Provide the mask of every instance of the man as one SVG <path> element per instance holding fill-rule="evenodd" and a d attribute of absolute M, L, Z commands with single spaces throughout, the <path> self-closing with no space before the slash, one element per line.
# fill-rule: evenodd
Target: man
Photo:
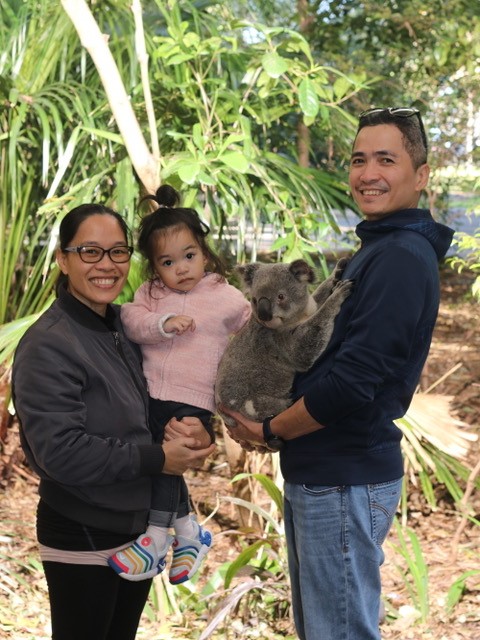
<path fill-rule="evenodd" d="M 300 640 L 379 640 L 380 568 L 384 558 L 382 546 L 391 525 L 399 501 L 403 472 L 400 431 L 393 422 L 406 413 L 428 353 L 439 304 L 438 262 L 449 248 L 454 231 L 433 221 L 429 211 L 417 208 L 420 196 L 428 181 L 427 142 L 419 110 L 407 108 L 371 109 L 361 115 L 351 157 L 349 181 L 353 198 L 366 219 L 355 228 L 362 244 L 347 265 L 342 278 L 355 280 L 354 291 L 344 303 L 336 321 L 333 336 L 327 349 L 308 372 L 297 375 L 293 391 L 294 404 L 279 415 L 265 419 L 263 425 L 233 414 L 238 426 L 230 431 L 233 438 L 270 445 L 280 451 L 281 470 L 285 479 L 285 523 L 295 623 Z"/>

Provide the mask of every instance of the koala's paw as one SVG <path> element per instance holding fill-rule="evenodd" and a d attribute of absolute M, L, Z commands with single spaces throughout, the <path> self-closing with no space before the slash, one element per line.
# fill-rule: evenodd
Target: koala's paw
<path fill-rule="evenodd" d="M 226 414 L 220 413 L 219 414 L 220 416 L 223 420 L 227 428 L 235 428 L 237 425 L 236 421 L 230 416 Z"/>
<path fill-rule="evenodd" d="M 334 270 L 333 275 L 333 284 L 335 284 L 340 280 L 347 265 L 349 261 L 347 258 L 341 258 L 337 263 Z"/>
<path fill-rule="evenodd" d="M 343 302 L 350 294 L 353 288 L 354 284 L 354 280 L 345 280 L 343 281 L 338 281 L 335 285 L 333 289 L 332 293 L 330 297 L 334 297 L 336 301 Z"/>

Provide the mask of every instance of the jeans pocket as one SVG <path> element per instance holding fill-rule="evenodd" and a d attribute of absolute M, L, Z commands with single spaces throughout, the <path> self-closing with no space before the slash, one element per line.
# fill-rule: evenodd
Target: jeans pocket
<path fill-rule="evenodd" d="M 325 486 L 308 484 L 304 484 L 303 487 L 304 491 L 309 495 L 321 497 L 322 496 L 326 496 L 333 493 L 338 493 L 342 491 L 343 487 L 341 486 Z"/>
<path fill-rule="evenodd" d="M 381 547 L 389 531 L 393 521 L 399 501 L 401 493 L 402 479 L 382 483 L 369 485 L 370 504 L 372 520 L 372 533 L 375 543 Z"/>

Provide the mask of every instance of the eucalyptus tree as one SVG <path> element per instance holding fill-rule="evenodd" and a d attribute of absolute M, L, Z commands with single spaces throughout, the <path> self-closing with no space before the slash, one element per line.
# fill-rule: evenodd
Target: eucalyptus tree
<path fill-rule="evenodd" d="M 8 0 L 1 5 L 0 35 L 0 100 L 2 107 L 0 115 L 0 252 L 2 267 L 0 271 L 0 346 L 3 362 L 9 358 L 19 336 L 29 324 L 52 300 L 56 271 L 53 265 L 53 253 L 58 225 L 64 212 L 77 204 L 97 198 L 115 200 L 118 208 L 127 213 L 131 208 L 138 192 L 125 148 L 112 122 L 110 109 L 96 71 L 80 45 L 73 26 L 58 3 Z M 116 24 L 118 35 L 115 44 L 118 63 L 127 79 L 133 74 L 127 64 L 132 58 L 132 43 L 125 39 Z M 105 20 L 110 17 L 105 9 Z"/>
<path fill-rule="evenodd" d="M 324 60 L 347 74 L 359 67 L 365 71 L 370 79 L 379 78 L 366 91 L 359 93 L 351 103 L 358 111 L 372 105 L 413 105 L 420 108 L 429 131 L 432 144 L 431 164 L 434 168 L 472 162 L 475 145 L 474 132 L 476 126 L 478 138 L 478 105 L 480 97 L 478 78 L 480 67 L 480 17 L 478 0 L 429 0 L 388 0 L 380 3 L 375 0 L 309 0 L 309 14 L 311 18 L 307 37 L 313 52 L 320 52 Z"/>
<path fill-rule="evenodd" d="M 299 29 L 309 43 L 313 56 L 349 75 L 360 68 L 371 81 L 367 89 L 358 93 L 347 105 L 347 109 L 357 113 L 370 105 L 414 105 L 421 109 L 432 139 L 432 165 L 439 167 L 465 162 L 473 164 L 478 153 L 478 120 L 480 52 L 480 17 L 477 0 L 430 0 L 388 0 L 380 3 L 376 0 L 298 0 L 294 3 L 250 0 L 235 0 L 236 14 L 269 18 L 275 5 L 275 24 Z M 339 167 L 343 162 L 345 149 L 341 142 L 348 142 L 348 138 L 318 135 L 314 129 L 310 145 L 310 163 L 316 165 L 329 159 Z M 442 188 L 433 180 L 433 189 Z"/>
<path fill-rule="evenodd" d="M 305 39 L 295 31 L 238 21 L 223 4 L 199 3 L 200 9 L 187 2 L 144 1 L 142 33 L 127 0 L 92 4 L 93 17 L 101 33 L 108 34 L 108 44 L 139 129 L 150 143 L 158 133 L 159 181 L 168 180 L 184 192 L 185 203 L 201 209 L 221 239 L 223 230 L 234 221 L 239 242 L 230 247 L 238 257 L 246 250 L 242 235 L 248 223 L 256 233 L 263 222 L 272 222 L 279 235 L 276 246 L 287 259 L 305 251 L 319 251 L 311 237 L 313 231 L 335 225 L 333 209 L 346 207 L 345 186 L 334 176 L 320 170 L 299 168 L 295 155 L 295 131 L 289 120 L 301 112 L 310 124 L 341 118 L 346 129 L 352 123 L 340 105 L 361 87 L 361 81 L 316 62 Z M 129 133 L 121 129 L 109 87 L 110 78 L 102 70 L 102 61 L 93 63 L 77 34 L 80 26 L 71 21 L 60 3 L 8 0 L 2 4 L 1 27 L 0 87 L 2 104 L 0 144 L 2 216 L 0 246 L 2 258 L 0 360 L 7 361 L 21 332 L 52 299 L 55 274 L 53 255 L 58 225 L 64 212 L 79 202 L 99 198 L 112 204 L 133 221 L 140 188 L 152 188 L 132 166 L 135 162 L 128 144 Z M 150 66 L 144 78 L 138 54 L 139 36 Z M 148 120 L 146 87 L 152 95 L 154 125 Z M 138 281 L 138 270 L 132 269 L 131 290 Z M 82 0 L 61 3 L 79 6 Z"/>

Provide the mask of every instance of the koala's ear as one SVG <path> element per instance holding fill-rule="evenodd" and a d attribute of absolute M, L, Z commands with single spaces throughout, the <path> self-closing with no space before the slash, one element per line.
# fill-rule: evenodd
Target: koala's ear
<path fill-rule="evenodd" d="M 308 264 L 305 260 L 300 259 L 293 261 L 290 265 L 289 270 L 297 280 L 311 283 L 315 280 L 315 275 L 313 270 Z"/>
<path fill-rule="evenodd" d="M 255 273 L 258 269 L 260 267 L 260 263 L 252 263 L 244 265 L 236 265 L 235 270 L 239 275 L 243 281 L 244 285 L 249 288 L 252 285 Z"/>

